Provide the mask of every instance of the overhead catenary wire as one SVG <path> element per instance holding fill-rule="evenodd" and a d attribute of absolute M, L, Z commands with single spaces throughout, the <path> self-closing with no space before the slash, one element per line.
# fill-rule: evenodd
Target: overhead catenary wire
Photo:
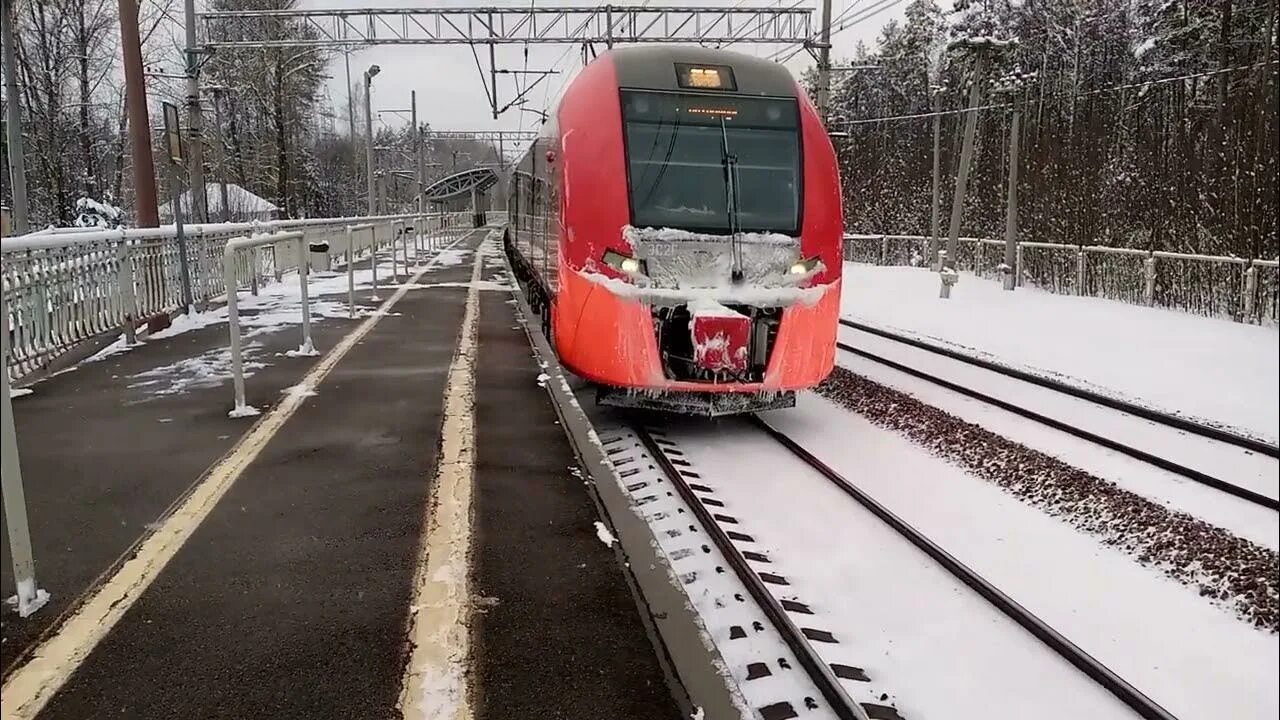
<path fill-rule="evenodd" d="M 832 28 L 830 34 L 830 38 L 843 31 L 856 26 L 869 19 L 904 2 L 904 0 L 879 0 L 868 7 L 858 9 L 846 18 L 838 18 L 831 21 Z M 770 59 L 782 63 L 786 63 L 805 49 L 804 47 L 793 49 L 783 49 L 772 55 Z M 847 14 L 856 7 L 855 3 L 842 14 Z M 842 23 L 836 28 L 837 21 Z"/>
<path fill-rule="evenodd" d="M 1280 60 L 1271 60 L 1246 65 L 1152 80 L 1130 83 L 1076 93 L 1065 92 L 1040 96 L 1036 102 L 1049 99 L 1092 96 L 1166 84 L 1182 81 L 1253 69 L 1262 66 L 1278 64 Z M 853 120 L 834 121 L 832 125 L 844 127 L 885 122 L 920 119 L 961 114 L 994 109 L 1008 109 L 1011 103 L 1001 102 L 969 108 L 857 119 Z"/>

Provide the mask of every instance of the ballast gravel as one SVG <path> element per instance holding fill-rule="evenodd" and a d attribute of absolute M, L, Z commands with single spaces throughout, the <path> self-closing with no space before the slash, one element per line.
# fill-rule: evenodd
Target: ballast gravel
<path fill-rule="evenodd" d="M 1172 510 L 1046 454 L 1006 438 L 839 366 L 816 390 L 821 395 L 869 419 L 873 424 L 904 434 L 934 454 L 957 464 L 976 476 L 997 484 L 1014 496 L 1099 538 L 1102 542 L 1133 554 L 1138 561 L 1198 590 L 1260 628 L 1274 633 L 1280 630 L 1280 554 L 1185 513 Z"/>

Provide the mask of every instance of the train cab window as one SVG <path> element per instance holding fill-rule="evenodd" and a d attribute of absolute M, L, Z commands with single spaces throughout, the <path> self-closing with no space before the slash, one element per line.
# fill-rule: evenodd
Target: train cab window
<path fill-rule="evenodd" d="M 632 223 L 637 226 L 668 227 L 707 232 L 727 232 L 731 226 L 725 172 L 727 156 L 735 159 L 738 190 L 737 225 L 744 230 L 798 234 L 802 196 L 799 115 L 795 99 L 623 91 L 622 98 Z"/>

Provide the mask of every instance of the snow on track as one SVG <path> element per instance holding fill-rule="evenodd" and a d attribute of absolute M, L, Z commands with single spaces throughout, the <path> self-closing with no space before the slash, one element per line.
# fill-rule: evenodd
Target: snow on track
<path fill-rule="evenodd" d="M 1151 500 L 1202 519 L 1272 549 L 1280 548 L 1280 528 L 1276 512 L 1100 446 L 859 356 L 844 351 L 837 356 L 840 365 L 863 376 L 906 393 L 930 405 L 1088 471 Z M 901 343 L 842 326 L 839 335 L 841 341 L 885 358 L 1166 459 L 1275 499 L 1280 493 L 1280 461 L 1227 444 L 1177 430 Z"/>
<path fill-rule="evenodd" d="M 894 512 L 1182 720 L 1201 717 L 1263 718 L 1280 713 L 1280 693 L 1274 680 L 1280 670 L 1280 649 L 1273 634 L 1256 628 L 1116 548 L 1111 547 L 934 455 L 907 439 L 815 395 L 804 394 L 795 409 L 766 414 L 769 423 L 795 439 Z M 756 433 L 734 427 L 731 433 L 694 428 L 676 436 L 698 469 L 732 478 L 717 487 L 727 502 L 809 597 L 841 598 L 850 631 L 884 654 L 885 666 L 863 666 L 896 686 L 902 708 L 914 695 L 885 671 L 925 686 L 928 700 L 964 708 L 964 687 L 951 687 L 953 669 L 927 658 L 918 666 L 910 652 L 951 651 L 958 638 L 946 636 L 948 618 L 924 613 L 927 622 L 918 628 L 884 608 L 885 617 L 859 617 L 865 603 L 876 608 L 875 598 L 864 599 L 858 588 L 867 583 L 912 608 L 929 607 L 914 584 L 928 579 L 917 567 L 930 563 L 919 554 L 876 563 L 862 556 L 882 552 L 854 530 L 868 513 L 833 489 L 816 489 L 807 469 L 788 470 L 779 449 L 768 448 Z M 1055 710 L 1028 707 L 1028 713 L 998 711 L 998 716 L 1053 717 Z M 953 620 L 961 626 L 983 625 L 985 615 L 976 612 Z M 990 673 L 971 680 L 1001 698 Z M 944 705 L 928 704 L 929 717 L 953 717 Z M 1057 707 L 1077 713 L 1084 709 L 1074 700 Z M 984 663 L 990 644 L 978 642 Z M 956 581 L 956 593 L 971 594 Z"/>
<path fill-rule="evenodd" d="M 754 539 L 740 547 L 768 555 L 772 571 L 788 579 L 787 591 L 806 602 L 834 636 L 839 651 L 848 654 L 908 720 L 944 718 L 1034 717 L 1046 720 L 1074 718 L 1133 718 L 1126 706 L 1010 620 L 883 523 L 782 447 L 740 419 L 715 423 L 682 423 L 667 430 L 704 480 L 739 523 L 734 526 Z M 780 411 L 777 418 L 796 411 Z"/>
<path fill-rule="evenodd" d="M 740 694 L 740 709 L 746 713 L 770 708 L 779 713 L 785 705 L 813 720 L 825 720 L 836 716 L 826 704 L 806 703 L 806 699 L 822 697 L 778 632 L 769 623 L 765 614 L 752 600 L 747 588 L 729 568 L 725 559 L 697 525 L 693 514 L 655 463 L 634 432 L 622 427 L 600 427 L 597 434 L 618 480 L 631 497 L 634 511 L 642 515 L 654 530 L 660 549 L 667 557 L 684 590 L 725 663 L 728 675 L 736 681 Z"/>

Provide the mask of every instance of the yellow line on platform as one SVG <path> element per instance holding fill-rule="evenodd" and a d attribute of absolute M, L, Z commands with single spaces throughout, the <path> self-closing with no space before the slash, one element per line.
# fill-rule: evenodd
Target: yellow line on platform
<path fill-rule="evenodd" d="M 138 546 L 138 552 L 93 592 L 56 632 L 36 648 L 30 660 L 12 673 L 0 693 L 3 719 L 33 719 L 173 558 L 251 462 L 308 397 L 306 393 L 286 393 L 279 404 L 259 419 L 226 455 L 204 475 L 173 513 Z M 316 388 L 344 356 L 366 336 L 422 275 L 437 266 L 433 258 L 317 363 L 298 384 Z M 464 240 L 469 234 L 448 245 L 448 250 Z M 470 291 L 468 309 L 475 293 Z"/>
<path fill-rule="evenodd" d="M 405 720 L 470 720 L 473 716 L 467 682 L 467 668 L 469 657 L 469 565 L 471 530 L 471 511 L 475 458 L 475 377 L 481 277 L 485 253 L 477 250 L 458 343 L 449 371 L 444 397 L 440 453 L 420 551 L 408 621 L 408 636 L 412 647 L 405 673 L 398 705 Z"/>

